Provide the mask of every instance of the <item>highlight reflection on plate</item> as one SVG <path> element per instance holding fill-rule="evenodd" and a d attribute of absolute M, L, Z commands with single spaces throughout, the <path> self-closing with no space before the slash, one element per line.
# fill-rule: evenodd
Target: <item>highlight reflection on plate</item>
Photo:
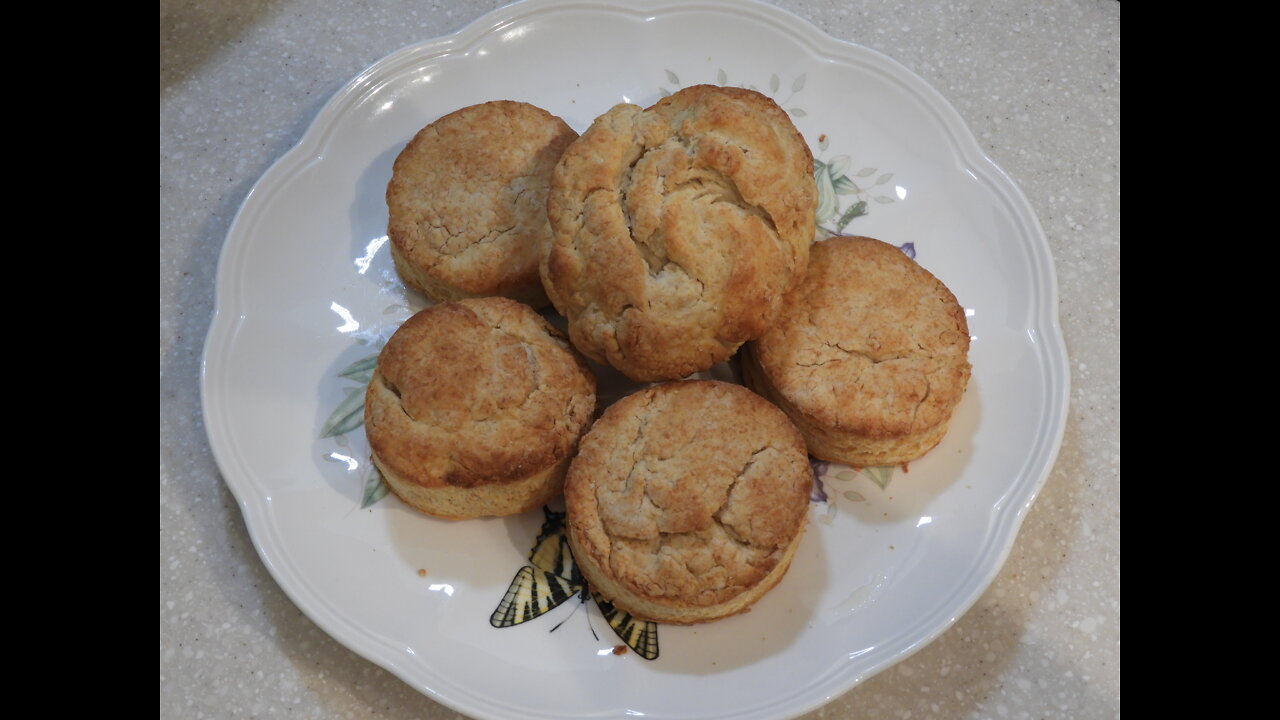
<path fill-rule="evenodd" d="M 729 0 L 613 2 L 584 4 L 534 1 L 499 9 L 452 36 L 405 48 L 364 71 L 326 105 L 302 140 L 252 189 L 229 234 L 219 265 L 217 311 L 205 350 L 204 407 L 212 447 L 266 566 L 293 601 L 330 635 L 439 702 L 476 717 L 577 718 L 634 714 L 662 718 L 779 718 L 807 712 L 921 647 L 952 624 L 983 592 L 1004 560 L 1024 515 L 1052 465 L 1065 424 L 1067 360 L 1056 318 L 1056 285 L 1047 243 L 1022 193 L 987 159 L 947 102 L 912 73 L 874 51 L 840 42 L 775 7 Z M 539 621 L 496 630 L 488 621 L 538 534 L 543 513 L 468 522 L 433 521 L 366 486 L 370 465 L 362 431 L 333 417 L 362 386 L 361 365 L 422 302 L 396 279 L 385 245 L 385 187 L 395 155 L 420 127 L 457 108 L 494 99 L 525 100 L 560 116 L 579 131 L 616 102 L 648 105 L 678 88 L 701 83 L 747 86 L 771 96 L 789 113 L 815 154 L 822 227 L 911 246 L 917 260 L 947 284 L 969 312 L 974 377 L 944 442 L 908 471 L 825 466 L 809 530 L 786 579 L 746 614 L 699 627 L 660 627 L 661 655 L 654 661 L 612 651 L 618 643 L 593 603 L 566 602 Z"/>

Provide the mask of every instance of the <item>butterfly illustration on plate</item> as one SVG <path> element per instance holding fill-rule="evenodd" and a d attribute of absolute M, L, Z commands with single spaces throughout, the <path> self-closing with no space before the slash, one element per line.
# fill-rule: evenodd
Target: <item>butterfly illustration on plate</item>
<path fill-rule="evenodd" d="M 659 653 L 656 623 L 634 619 L 629 613 L 619 610 L 589 587 L 575 563 L 565 535 L 564 514 L 544 507 L 545 520 L 529 556 L 531 564 L 521 568 L 513 579 L 506 593 L 491 616 L 490 623 L 495 628 L 513 627 L 541 616 L 576 596 L 584 605 L 589 595 L 593 598 L 609 625 L 628 647 L 647 660 L 655 660 Z M 557 630 L 564 620 L 550 630 Z"/>

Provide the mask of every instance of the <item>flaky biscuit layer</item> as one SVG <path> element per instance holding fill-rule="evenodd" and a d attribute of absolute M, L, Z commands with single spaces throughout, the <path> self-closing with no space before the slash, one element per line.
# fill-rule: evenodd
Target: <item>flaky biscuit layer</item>
<path fill-rule="evenodd" d="M 578 136 L 562 119 L 530 104 L 511 101 L 493 101 L 456 110 L 423 128 L 397 156 L 386 194 L 389 213 L 388 233 L 395 267 L 405 283 L 438 301 L 495 295 L 507 296 L 539 308 L 548 304 L 537 269 L 551 234 L 545 207 L 551 172 L 563 151 Z"/>
<path fill-rule="evenodd" d="M 382 351 L 366 394 L 365 423 L 374 459 L 391 488 L 407 502 L 425 512 L 450 518 L 519 513 L 559 494 L 567 464 L 595 411 L 595 378 L 583 360 L 556 329 L 525 304 L 495 297 L 435 305 L 412 316 L 390 339 Z"/>
<path fill-rule="evenodd" d="M 859 466 L 904 464 L 923 455 L 940 441 L 971 376 L 967 356 L 970 340 L 964 311 L 948 287 L 896 247 L 868 237 L 835 237 L 813 246 L 805 281 L 787 297 L 772 328 L 743 351 L 744 378 L 748 386 L 777 403 L 804 433 L 811 453 L 824 459 Z"/>
<path fill-rule="evenodd" d="M 803 533 L 813 477 L 802 438 L 782 412 L 744 387 L 715 381 L 668 382 L 630 395 L 611 406 L 589 431 L 570 467 L 565 488 L 568 536 L 577 564 L 592 587 L 619 607 L 638 617 L 668 623 L 706 622 L 744 611 L 783 577 Z"/>
<path fill-rule="evenodd" d="M 693 85 L 645 109 L 620 104 L 603 115 L 565 151 L 552 176 L 548 210 L 554 238 L 540 270 L 551 303 L 569 319 L 569 333 L 576 347 L 594 360 L 614 366 L 633 379 L 645 381 L 681 378 L 729 358 L 743 342 L 763 334 L 785 294 L 803 274 L 815 228 L 817 193 L 810 150 L 785 113 L 772 100 L 752 90 Z"/>

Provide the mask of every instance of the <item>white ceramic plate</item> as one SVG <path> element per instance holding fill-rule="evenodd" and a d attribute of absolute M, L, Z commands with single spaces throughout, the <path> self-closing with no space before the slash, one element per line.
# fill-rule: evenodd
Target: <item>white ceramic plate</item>
<path fill-rule="evenodd" d="M 401 49 L 357 77 L 325 106 L 304 138 L 251 191 L 229 234 L 218 270 L 217 311 L 206 345 L 202 398 L 212 447 L 266 566 L 297 605 L 333 637 L 435 699 L 474 717 L 559 719 L 632 715 L 654 718 L 779 718 L 810 711 L 920 648 L 953 623 L 985 590 L 1009 551 L 1022 518 L 1051 468 L 1063 431 L 1067 402 L 1066 356 L 1056 318 L 1056 285 L 1048 246 L 1028 204 L 1010 180 L 986 157 L 951 106 L 914 74 L 874 51 L 840 42 L 777 8 L 732 0 L 613 2 L 528 2 L 498 10 L 452 36 Z M 749 613 L 703 627 L 661 627 L 659 659 L 611 652 L 618 642 L 593 606 L 573 602 L 515 628 L 494 629 L 488 619 L 532 546 L 542 515 L 455 523 L 421 517 L 390 495 L 364 508 L 368 449 L 359 426 L 323 439 L 325 424 L 349 395 L 362 389 L 359 367 L 406 317 L 425 303 L 397 281 L 386 248 L 384 191 L 395 155 L 420 127 L 456 108 L 493 99 L 523 99 L 563 117 L 579 131 L 616 102 L 649 105 L 667 92 L 698 83 L 742 85 L 762 90 L 786 108 L 820 160 L 821 225 L 913 246 L 918 261 L 946 282 L 971 314 L 973 381 L 944 442 L 907 472 L 827 467 L 822 474 L 828 501 L 813 503 L 811 528 L 786 579 Z"/>

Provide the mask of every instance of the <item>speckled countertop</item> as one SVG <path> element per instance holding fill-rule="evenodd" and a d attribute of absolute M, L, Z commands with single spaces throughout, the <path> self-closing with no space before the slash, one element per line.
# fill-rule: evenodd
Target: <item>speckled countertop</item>
<path fill-rule="evenodd" d="M 1051 246 L 1059 278 L 1061 320 L 1071 361 L 1071 405 L 1060 457 L 994 584 L 951 629 L 911 658 L 867 681 L 805 718 L 1112 718 L 1120 715 L 1120 3 L 1109 0 L 874 1 L 786 0 L 775 3 L 840 39 L 876 48 L 923 77 L 955 106 L 990 157 L 1019 184 L 1038 216 Z M 201 419 L 200 358 L 212 311 L 217 258 L 236 210 L 264 171 L 298 141 L 323 104 L 352 77 L 380 58 L 410 43 L 452 32 L 503 3 L 495 0 L 331 3 L 314 0 L 160 1 L 160 716 L 166 718 L 449 718 L 460 717 L 332 640 L 297 609 L 267 572 L 249 538 L 239 509 L 213 461 Z"/>

